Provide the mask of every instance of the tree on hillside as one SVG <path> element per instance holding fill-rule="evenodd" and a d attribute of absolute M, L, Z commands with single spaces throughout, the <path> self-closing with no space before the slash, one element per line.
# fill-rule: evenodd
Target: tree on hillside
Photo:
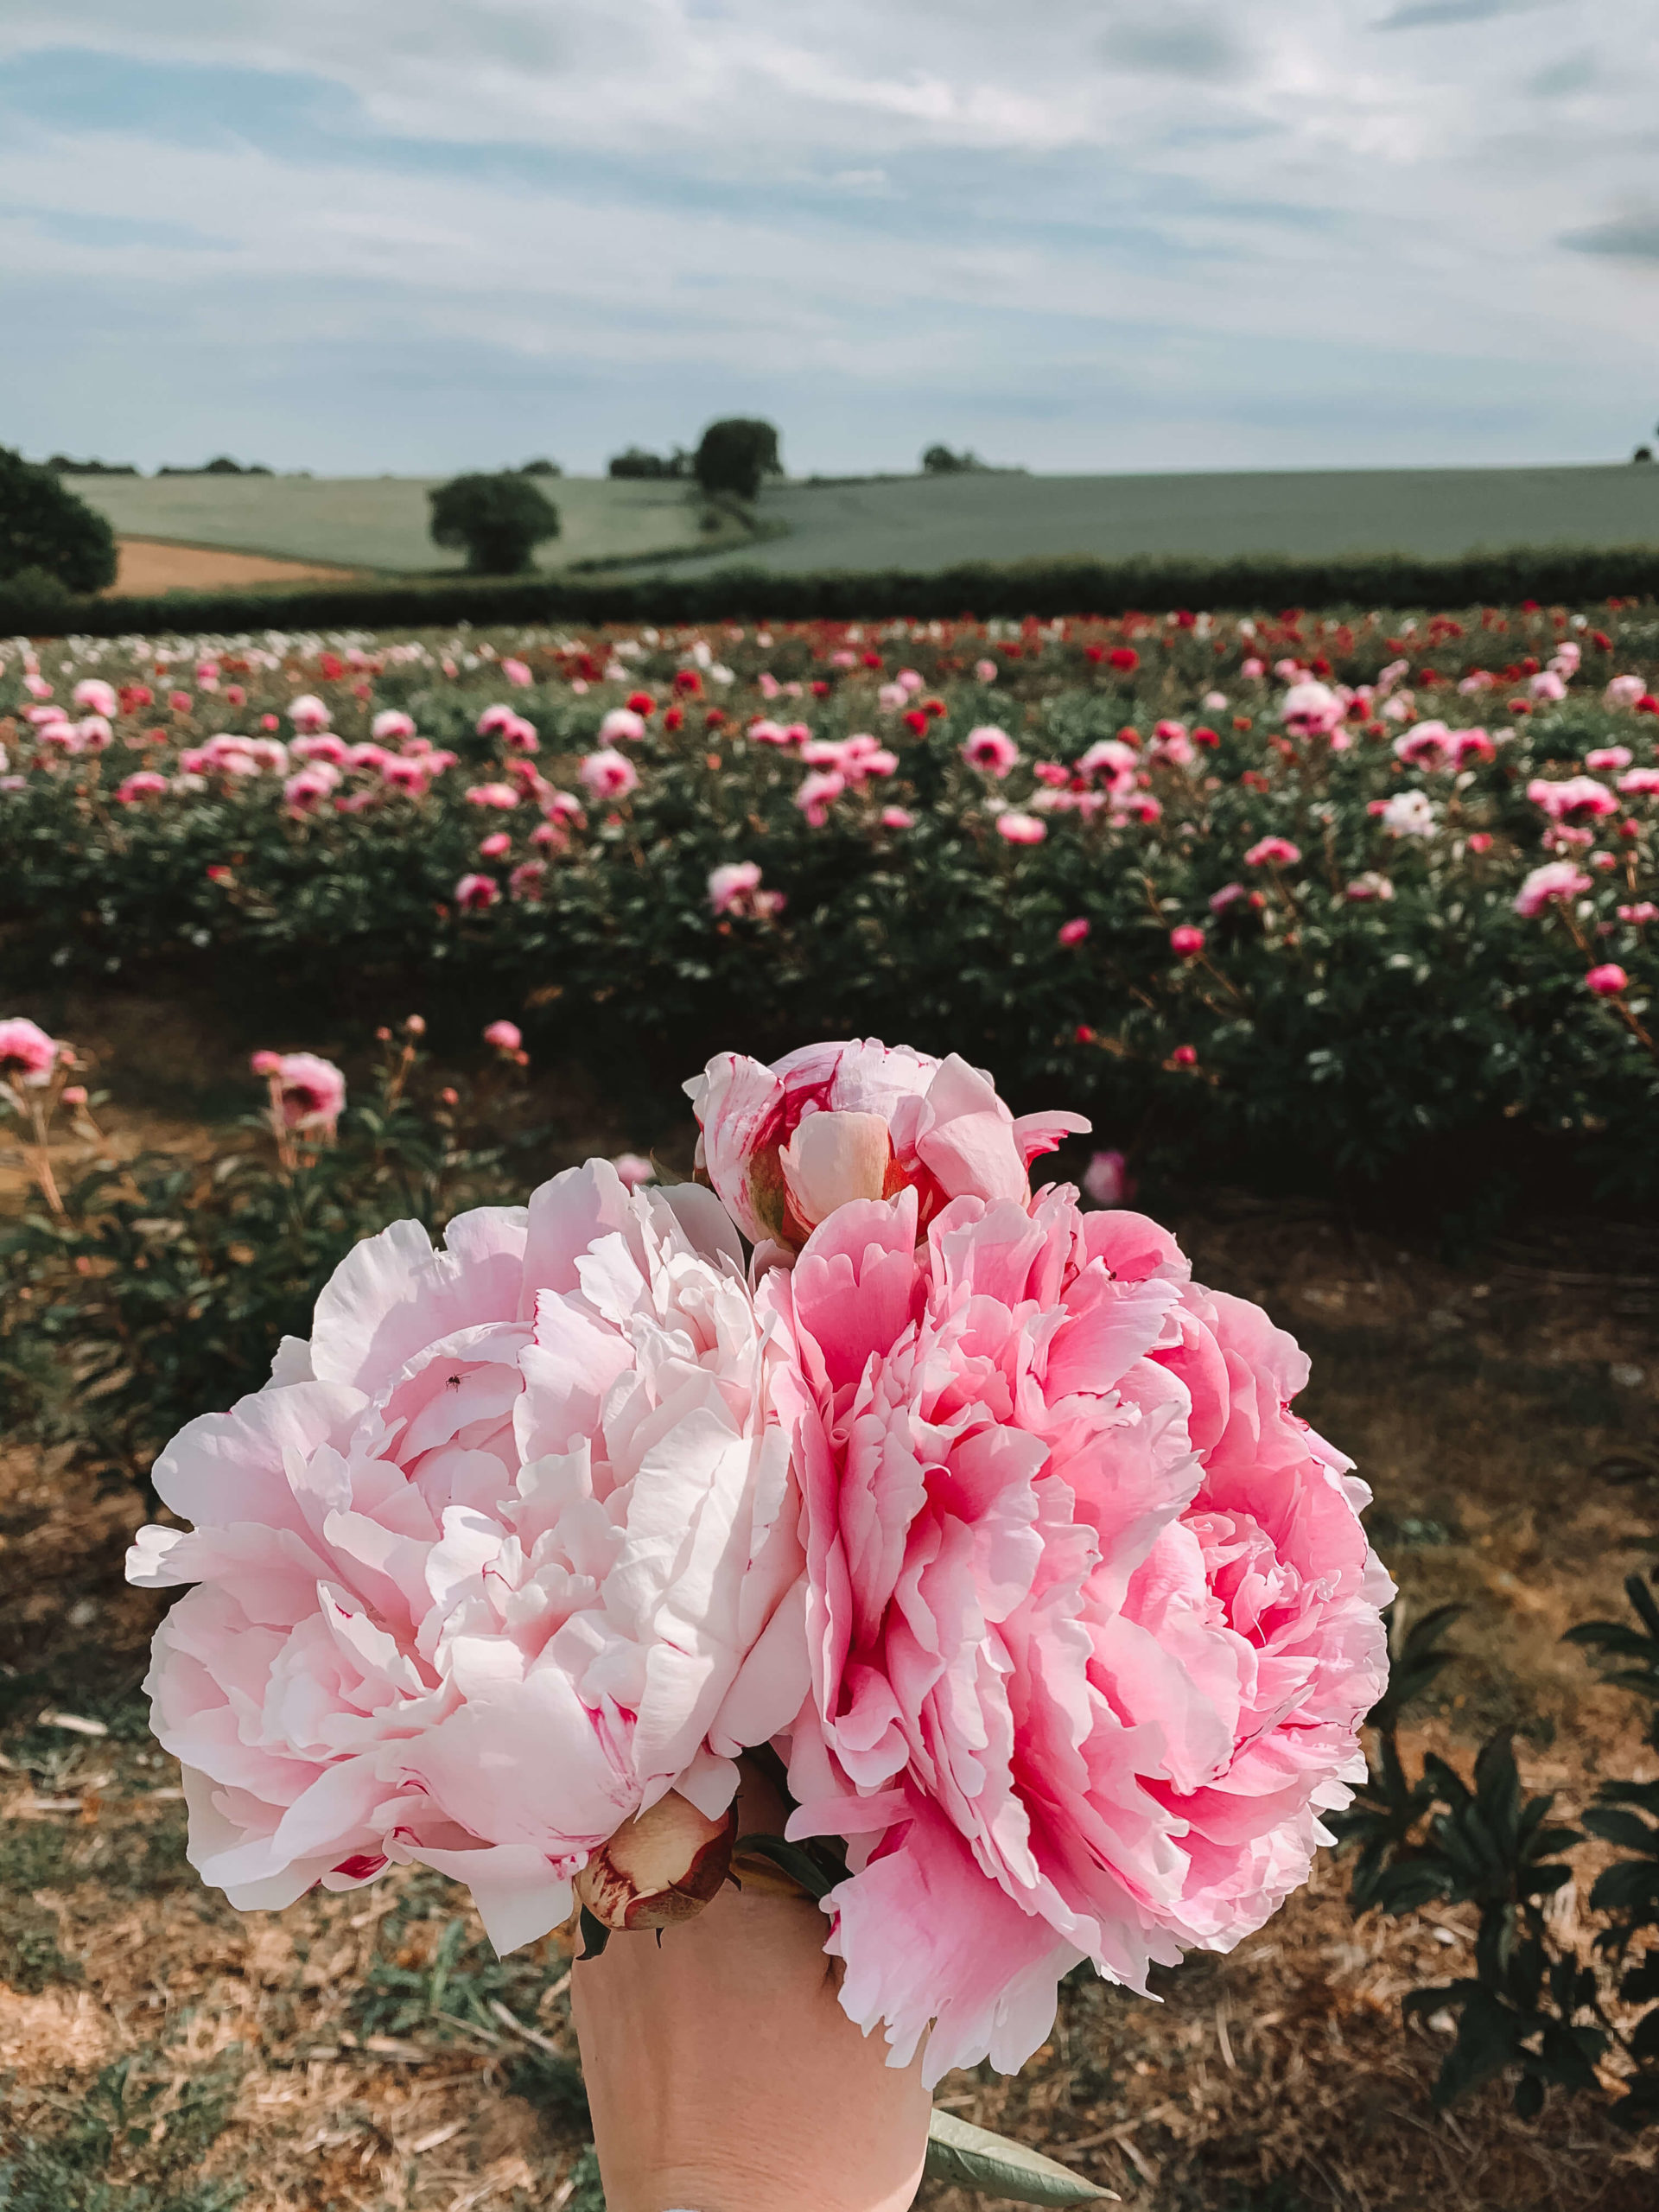
<path fill-rule="evenodd" d="M 71 592 L 99 592 L 115 581 L 118 560 L 114 534 L 106 518 L 67 489 L 54 471 L 29 463 L 15 450 L 0 447 L 0 581 L 11 579 L 25 570 L 40 571 Z"/>
<path fill-rule="evenodd" d="M 693 472 L 692 456 L 677 446 L 671 455 L 664 456 L 632 444 L 620 454 L 611 458 L 607 470 L 611 478 L 620 480 L 677 480 L 689 477 Z"/>
<path fill-rule="evenodd" d="M 984 472 L 987 465 L 969 448 L 958 454 L 943 443 L 936 443 L 925 450 L 921 457 L 923 471 L 929 474 L 942 474 Z"/>
<path fill-rule="evenodd" d="M 531 567 L 536 545 L 561 533 L 558 511 L 529 477 L 518 473 L 464 474 L 429 492 L 431 537 L 442 549 L 465 551 L 469 569 L 480 574 L 504 575 L 520 574 Z"/>
<path fill-rule="evenodd" d="M 696 480 L 705 494 L 730 493 L 751 502 L 758 496 L 763 476 L 783 474 L 777 429 L 769 422 L 749 418 L 728 418 L 711 423 L 703 434 L 693 462 Z"/>
<path fill-rule="evenodd" d="M 562 467 L 550 457 L 543 456 L 531 460 L 521 466 L 516 473 L 521 476 L 554 478 L 563 476 Z"/>

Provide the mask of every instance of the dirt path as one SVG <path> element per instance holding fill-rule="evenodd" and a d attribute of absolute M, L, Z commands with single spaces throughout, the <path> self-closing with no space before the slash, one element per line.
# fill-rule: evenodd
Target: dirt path
<path fill-rule="evenodd" d="M 118 540 L 118 569 L 111 596 L 155 595 L 175 589 L 206 590 L 268 583 L 297 583 L 310 581 L 347 582 L 359 579 L 362 571 L 211 548 L 140 537 L 122 537 Z"/>

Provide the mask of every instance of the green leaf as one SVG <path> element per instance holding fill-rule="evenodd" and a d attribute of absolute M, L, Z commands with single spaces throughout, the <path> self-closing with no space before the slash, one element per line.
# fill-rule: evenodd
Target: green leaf
<path fill-rule="evenodd" d="M 598 1958 L 605 1950 L 612 1931 L 584 1906 L 580 1910 L 579 1924 L 583 1947 L 578 1956 L 578 1962 Z"/>
<path fill-rule="evenodd" d="M 798 1884 L 815 1902 L 822 1899 L 845 1875 L 828 1872 L 804 1847 L 774 1835 L 758 1834 L 740 1838 L 734 1854 L 748 1853 L 766 1859 Z"/>
<path fill-rule="evenodd" d="M 927 2177 L 1017 2202 L 1043 2205 L 1065 2205 L 1117 2199 L 1115 2192 L 1101 2188 L 1044 2155 L 936 2107 L 931 2115 L 925 2171 Z"/>

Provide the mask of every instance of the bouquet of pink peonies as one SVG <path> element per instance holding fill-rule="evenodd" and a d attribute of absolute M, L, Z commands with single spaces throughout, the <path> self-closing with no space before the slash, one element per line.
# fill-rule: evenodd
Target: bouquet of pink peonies
<path fill-rule="evenodd" d="M 1358 1519 L 1369 1493 L 1292 1408 L 1307 1362 L 1255 1306 L 1198 1287 L 1173 1238 L 1135 1213 L 1084 1210 L 1069 1185 L 1030 1189 L 1030 1160 L 1087 1124 L 1067 1114 L 1017 1118 L 966 1063 L 868 1042 L 809 1047 L 771 1066 L 723 1054 L 687 1087 L 702 1128 L 696 1183 L 630 1189 L 604 1161 L 560 1174 L 520 1209 L 483 1209 L 452 1221 L 441 1250 L 411 1222 L 359 1244 L 318 1299 L 309 1342 L 285 1339 L 263 1389 L 186 1427 L 155 1465 L 156 1489 L 187 1527 L 143 1529 L 129 1559 L 134 1581 L 193 1585 L 160 1627 L 148 1684 L 156 1737 L 183 1764 L 193 1863 L 238 1907 L 282 1907 L 315 1885 L 346 1890 L 414 1860 L 463 1881 L 504 1952 L 580 1916 L 590 1949 L 613 1931 L 668 1928 L 765 1864 L 819 1897 L 845 2012 L 928 2078 L 985 2059 L 1014 2071 L 1047 2036 L 1061 1976 L 1081 1961 L 1135 1990 L 1190 1947 L 1229 1949 L 1296 1888 L 1364 1766 L 1357 1732 L 1385 1684 L 1387 1580 Z M 745 1754 L 788 1781 L 785 1834 L 740 1839 L 733 1804 Z M 947 2169 L 1020 2194 L 1007 2159 L 941 2122 Z M 1027 2194 L 1065 2202 L 1065 2181 L 1034 2161 Z"/>

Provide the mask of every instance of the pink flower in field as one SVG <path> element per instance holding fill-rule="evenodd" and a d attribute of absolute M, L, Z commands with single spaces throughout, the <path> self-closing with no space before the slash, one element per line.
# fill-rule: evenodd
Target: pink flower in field
<path fill-rule="evenodd" d="M 282 1055 L 266 1047 L 251 1054 L 250 1065 L 251 1072 L 262 1077 L 269 1077 L 276 1074 L 281 1067 Z"/>
<path fill-rule="evenodd" d="M 1092 744 L 1078 760 L 1076 772 L 1084 778 L 1100 779 L 1115 795 L 1133 789 L 1133 779 L 1141 760 L 1135 748 L 1122 739 L 1100 740 Z"/>
<path fill-rule="evenodd" d="M 533 683 L 533 673 L 531 668 L 520 659 L 505 657 L 499 663 L 501 673 L 510 683 L 518 687 L 526 687 Z"/>
<path fill-rule="evenodd" d="M 106 681 L 89 677 L 76 683 L 72 694 L 73 703 L 107 720 L 114 718 L 118 711 L 118 698 L 115 688 Z"/>
<path fill-rule="evenodd" d="M 1222 913 L 1236 901 L 1246 896 L 1246 887 L 1238 882 L 1233 882 L 1223 887 L 1209 897 L 1207 904 L 1212 913 Z"/>
<path fill-rule="evenodd" d="M 525 718 L 515 715 L 501 727 L 500 734 L 503 744 L 509 750 L 523 755 L 532 755 L 539 751 L 539 737 L 533 724 Z"/>
<path fill-rule="evenodd" d="M 750 723 L 747 731 L 748 737 L 753 741 L 781 747 L 788 745 L 791 741 L 790 731 L 774 720 L 760 717 Z"/>
<path fill-rule="evenodd" d="M 90 752 L 99 752 L 107 748 L 113 740 L 113 730 L 108 720 L 102 715 L 92 715 L 81 718 L 78 727 L 82 749 Z"/>
<path fill-rule="evenodd" d="M 1175 1068 L 1184 1070 L 1194 1067 L 1198 1065 L 1197 1049 L 1189 1044 L 1176 1046 L 1170 1056 L 1170 1064 Z"/>
<path fill-rule="evenodd" d="M 72 1058 L 71 1048 L 53 1039 L 33 1021 L 24 1017 L 0 1018 L 0 1081 L 20 1084 L 26 1089 L 45 1088 L 60 1058 Z"/>
<path fill-rule="evenodd" d="M 499 1050 L 509 1053 L 516 1053 L 523 1047 L 522 1033 L 518 1026 L 506 1019 L 493 1020 L 482 1032 L 483 1040 Z"/>
<path fill-rule="evenodd" d="M 944 1060 L 868 1039 L 802 1048 L 767 1067 L 740 1054 L 721 1054 L 684 1085 L 700 1124 L 699 1165 L 747 1236 L 799 1244 L 817 1223 L 849 1199 L 912 1188 L 918 1193 L 924 1223 L 957 1194 L 1024 1197 L 1030 1161 L 1090 1124 L 1069 1112 L 1013 1117 L 987 1077 L 955 1056 Z"/>
<path fill-rule="evenodd" d="M 327 761 L 317 761 L 286 779 L 283 787 L 284 798 L 290 808 L 298 812 L 310 812 L 337 787 L 340 780 L 340 771 Z"/>
<path fill-rule="evenodd" d="M 491 860 L 500 858 L 512 849 L 511 834 L 502 830 L 491 834 L 480 842 L 479 852 L 481 858 Z"/>
<path fill-rule="evenodd" d="M 509 893 L 515 900 L 523 901 L 532 900 L 539 897 L 543 887 L 548 871 L 545 861 L 537 858 L 520 862 L 510 871 L 507 880 Z M 532 833 L 532 842 L 538 833 Z"/>
<path fill-rule="evenodd" d="M 1614 772 L 1629 767 L 1634 757 L 1629 747 L 1620 745 L 1590 749 L 1585 755 L 1585 766 L 1589 770 L 1607 772 Z"/>
<path fill-rule="evenodd" d="M 1616 963 L 1608 963 L 1596 966 L 1587 972 L 1585 977 L 1586 987 L 1595 995 L 1602 997 L 1617 997 L 1628 988 L 1629 978 L 1624 969 Z"/>
<path fill-rule="evenodd" d="M 1467 851 L 1480 856 L 1491 849 L 1494 841 L 1492 834 L 1483 831 L 1476 831 L 1470 834 L 1466 841 Z"/>
<path fill-rule="evenodd" d="M 132 805 L 143 798 L 164 794 L 168 787 L 168 779 L 162 773 L 151 770 L 139 770 L 127 776 L 118 785 L 114 795 L 117 803 L 124 806 Z"/>
<path fill-rule="evenodd" d="M 50 698 L 53 695 L 53 687 L 51 683 L 41 677 L 37 671 L 29 671 L 22 677 L 22 686 L 31 697 L 38 701 Z"/>
<path fill-rule="evenodd" d="M 1634 674 L 1623 674 L 1613 677 L 1604 689 L 1604 701 L 1609 707 L 1618 709 L 1633 707 L 1646 693 L 1646 686 L 1643 677 Z"/>
<path fill-rule="evenodd" d="M 1257 842 L 1243 855 L 1246 865 L 1255 867 L 1269 865 L 1291 866 L 1301 860 L 1300 849 L 1289 840 L 1275 836 L 1268 836 Z"/>
<path fill-rule="evenodd" d="M 1636 767 L 1619 777 L 1618 788 L 1622 793 L 1631 796 L 1659 796 L 1659 767 Z"/>
<path fill-rule="evenodd" d="M 889 682 L 882 683 L 877 690 L 877 703 L 884 711 L 895 712 L 906 708 L 910 695 L 902 684 Z"/>
<path fill-rule="evenodd" d="M 176 715 L 185 715 L 191 711 L 194 704 L 194 700 L 190 693 L 177 689 L 168 694 L 168 703 L 170 710 Z"/>
<path fill-rule="evenodd" d="M 1043 842 L 1047 834 L 1046 826 L 1038 816 L 1017 810 L 1008 810 L 995 817 L 995 827 L 998 835 L 1012 844 L 1033 845 Z"/>
<path fill-rule="evenodd" d="M 1617 798 L 1606 786 L 1591 777 L 1579 776 L 1555 783 L 1539 777 L 1529 781 L 1525 791 L 1528 799 L 1541 808 L 1554 823 L 1576 823 L 1618 811 Z"/>
<path fill-rule="evenodd" d="M 587 817 L 581 803 L 575 795 L 563 790 L 544 787 L 540 804 L 550 823 L 559 828 L 570 823 L 580 828 L 585 826 Z"/>
<path fill-rule="evenodd" d="M 289 748 L 293 757 L 309 762 L 322 761 L 336 766 L 344 765 L 349 760 L 351 749 L 343 739 L 334 733 L 325 732 L 296 738 Z"/>
<path fill-rule="evenodd" d="M 1569 677 L 1579 671 L 1582 657 L 1582 647 L 1574 639 L 1562 639 L 1556 646 L 1550 665 L 1555 671 Z"/>
<path fill-rule="evenodd" d="M 1567 685 L 1560 673 L 1552 669 L 1547 669 L 1531 676 L 1529 683 L 1529 695 L 1535 701 L 1554 702 L 1565 699 L 1567 695 Z"/>
<path fill-rule="evenodd" d="M 584 756 L 578 769 L 579 779 L 595 798 L 613 799 L 624 797 L 638 787 L 639 778 L 631 760 L 614 749 L 607 747 Z"/>
<path fill-rule="evenodd" d="M 1179 956 L 1185 958 L 1196 957 L 1203 951 L 1205 942 L 1205 934 L 1203 929 L 1191 925 L 1181 925 L 1172 930 L 1169 939 L 1171 950 Z"/>
<path fill-rule="evenodd" d="M 371 736 L 378 744 L 391 745 L 416 735 L 416 725 L 411 716 L 403 710 L 388 709 L 378 712 L 371 721 Z"/>
<path fill-rule="evenodd" d="M 1394 739 L 1391 751 L 1405 764 L 1433 772 L 1451 766 L 1459 757 L 1455 736 L 1444 721 L 1427 719 Z"/>
<path fill-rule="evenodd" d="M 474 726 L 476 734 L 486 737 L 518 720 L 515 709 L 505 704 L 498 702 L 486 706 L 480 715 Z"/>
<path fill-rule="evenodd" d="M 385 781 L 394 788 L 413 794 L 423 793 L 429 787 L 429 770 L 423 759 L 397 755 L 388 755 L 382 764 L 381 773 Z"/>
<path fill-rule="evenodd" d="M 1073 947 L 1084 942 L 1090 933 L 1090 924 L 1086 918 L 1075 918 L 1062 924 L 1057 933 L 1057 941 L 1064 947 Z"/>
<path fill-rule="evenodd" d="M 499 887 L 493 877 L 477 873 L 468 873 L 461 877 L 455 885 L 453 895 L 456 904 L 463 912 L 486 912 L 497 904 L 500 896 Z"/>
<path fill-rule="evenodd" d="M 346 763 L 352 769 L 383 772 L 388 760 L 398 757 L 389 753 L 385 747 L 372 741 L 352 745 L 347 750 Z"/>
<path fill-rule="evenodd" d="M 1197 757 L 1196 749 L 1185 725 L 1172 720 L 1164 720 L 1155 726 L 1150 755 L 1152 759 L 1171 766 L 1182 767 L 1190 766 Z"/>
<path fill-rule="evenodd" d="M 504 782 L 490 782 L 467 787 L 464 794 L 467 803 L 479 808 L 509 810 L 518 807 L 520 796 L 511 784 Z"/>
<path fill-rule="evenodd" d="M 615 1157 L 612 1162 L 619 1179 L 628 1191 L 632 1192 L 656 1182 L 656 1167 L 648 1158 L 631 1153 L 625 1153 Z"/>
<path fill-rule="evenodd" d="M 1123 826 L 1129 819 L 1137 821 L 1145 825 L 1159 820 L 1164 812 L 1161 803 L 1152 792 L 1138 791 L 1114 793 L 1111 802 L 1114 810 L 1110 817 L 1113 826 Z"/>
<path fill-rule="evenodd" d="M 620 741 L 634 742 L 644 739 L 647 728 L 645 718 L 631 709 L 622 707 L 609 710 L 601 720 L 598 734 L 601 747 L 611 747 Z"/>
<path fill-rule="evenodd" d="M 791 1835 L 846 1834 L 853 1872 L 823 1900 L 845 1974 L 840 2001 L 861 2029 L 885 2026 L 894 2063 L 907 2062 L 930 2025 L 924 2079 L 984 2059 L 1013 2071 L 1049 2032 L 1058 1979 L 1082 1957 L 1134 1988 L 1190 1944 L 1227 1949 L 1262 1923 L 1306 1875 L 1332 1809 L 1366 1773 L 1357 1731 L 1387 1676 L 1379 1607 L 1392 1592 L 1357 1518 L 1367 1495 L 1341 1458 L 1290 1413 L 1307 1363 L 1256 1307 L 1195 1287 L 1179 1249 L 1151 1223 L 1115 1209 L 1084 1214 L 1063 1189 L 1025 1205 L 960 1198 L 931 1223 L 918 1249 L 914 1194 L 844 1207 L 762 1286 L 799 1347 L 786 1401 L 804 1507 L 813 1695 L 791 1738 Z"/>
<path fill-rule="evenodd" d="M 1000 671 L 996 662 L 988 658 L 983 658 L 976 662 L 973 672 L 977 681 L 982 684 L 988 684 L 996 681 Z"/>
<path fill-rule="evenodd" d="M 1344 896 L 1348 900 L 1357 903 L 1392 900 L 1395 895 L 1395 886 L 1388 876 L 1377 871 L 1367 871 L 1350 881 L 1345 887 Z"/>
<path fill-rule="evenodd" d="M 1345 711 L 1344 702 L 1329 686 L 1317 681 L 1293 682 L 1281 703 L 1280 715 L 1287 728 L 1306 736 L 1328 735 L 1340 725 Z"/>
<path fill-rule="evenodd" d="M 1217 690 L 1211 690 L 1205 695 L 1201 702 L 1203 711 L 1208 714 L 1219 714 L 1225 711 L 1230 703 L 1228 696 Z"/>
<path fill-rule="evenodd" d="M 732 912 L 750 912 L 753 897 L 760 886 L 762 875 L 761 865 L 753 861 L 730 862 L 715 868 L 709 875 L 707 891 L 710 908 L 717 917 Z"/>
<path fill-rule="evenodd" d="M 1121 1151 L 1110 1149 L 1094 1152 L 1082 1178 L 1083 1189 L 1100 1207 L 1113 1208 L 1125 1205 L 1134 1194 L 1134 1179 L 1128 1175 L 1125 1156 Z"/>
<path fill-rule="evenodd" d="M 1265 676 L 1267 664 L 1259 658 L 1251 655 L 1241 663 L 1240 675 L 1246 679 L 1256 679 Z"/>
<path fill-rule="evenodd" d="M 1632 904 L 1618 906 L 1617 912 L 1620 919 L 1630 925 L 1643 925 L 1659 918 L 1659 906 L 1651 901 L 1643 900 Z"/>
<path fill-rule="evenodd" d="M 287 710 L 290 721 L 296 729 L 303 732 L 326 730 L 330 719 L 330 710 L 321 699 L 313 695 L 302 695 L 291 701 Z"/>
<path fill-rule="evenodd" d="M 815 770 L 806 774 L 796 792 L 793 802 L 812 828 L 822 828 L 827 821 L 830 805 L 846 790 L 846 779 L 837 770 Z"/>
<path fill-rule="evenodd" d="M 1571 861 L 1558 861 L 1536 867 L 1526 876 L 1513 901 L 1514 912 L 1526 918 L 1536 918 L 1553 900 L 1575 897 L 1592 887 L 1592 879 Z"/>
<path fill-rule="evenodd" d="M 906 667 L 898 671 L 896 680 L 898 685 L 908 695 L 912 695 L 925 689 L 925 680 L 920 673 L 912 668 Z"/>
<path fill-rule="evenodd" d="M 1421 790 L 1410 790 L 1395 794 L 1385 804 L 1381 818 L 1387 831 L 1395 837 L 1428 837 L 1435 832 L 1437 818 L 1432 802 Z"/>
<path fill-rule="evenodd" d="M 314 1053 L 300 1052 L 276 1055 L 276 1067 L 269 1066 L 271 1055 L 255 1055 L 266 1065 L 255 1070 L 268 1074 L 279 1092 L 281 1115 L 285 1126 L 293 1129 L 333 1129 L 344 1106 L 346 1089 L 343 1074 L 333 1063 Z"/>
<path fill-rule="evenodd" d="M 880 817 L 883 826 L 892 830 L 904 830 L 914 827 L 916 819 L 914 814 L 902 806 L 888 805 L 882 809 Z"/>
<path fill-rule="evenodd" d="M 422 1863 L 467 1884 L 494 1946 L 511 1952 L 570 1917 L 573 1878 L 620 1826 L 675 1789 L 715 1822 L 733 1798 L 738 1752 L 789 1726 L 808 1690 L 795 1497 L 773 1402 L 782 1348 L 757 1319 L 735 1239 L 712 1196 L 693 1186 L 631 1193 L 608 1163 L 594 1160 L 540 1187 L 524 1208 L 486 1207 L 451 1222 L 442 1254 L 408 1221 L 356 1246 L 318 1298 L 309 1343 L 285 1338 L 265 1389 L 188 1426 L 156 1462 L 156 1487 L 188 1528 L 144 1529 L 129 1556 L 129 1579 L 149 1588 L 194 1584 L 158 1630 L 148 1683 L 156 1735 L 183 1762 L 193 1864 L 240 1909 L 283 1907 L 316 1885 L 350 1890 L 395 1864 Z"/>
<path fill-rule="evenodd" d="M 968 764 L 1000 779 L 1005 779 L 1020 760 L 1019 750 L 1008 734 L 999 727 L 988 725 L 971 729 L 961 748 L 962 757 Z"/>

